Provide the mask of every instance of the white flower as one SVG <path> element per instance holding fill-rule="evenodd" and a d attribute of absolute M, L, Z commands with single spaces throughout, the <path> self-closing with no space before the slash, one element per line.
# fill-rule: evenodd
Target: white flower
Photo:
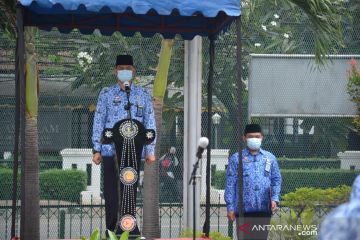
<path fill-rule="evenodd" d="M 278 14 L 274 14 L 274 18 L 279 19 L 279 15 Z"/>
<path fill-rule="evenodd" d="M 245 90 L 248 91 L 248 87 L 249 83 L 248 79 L 243 80 L 242 78 L 242 82 L 243 82 L 245 86 Z"/>
<path fill-rule="evenodd" d="M 93 61 L 92 55 L 91 57 L 90 54 L 86 52 L 79 52 L 77 56 L 80 67 L 84 68 L 82 69 L 84 70 L 88 69 L 87 66 L 88 65 L 92 63 Z"/>
<path fill-rule="evenodd" d="M 277 22 L 273 21 L 272 21 L 269 23 L 273 26 L 276 26 L 277 24 Z"/>
<path fill-rule="evenodd" d="M 242 7 L 247 6 L 249 5 L 249 2 L 245 0 L 243 1 L 241 1 L 241 6 L 244 6 Z"/>
<path fill-rule="evenodd" d="M 91 63 L 93 59 L 90 55 L 87 55 L 83 57 L 87 60 L 88 65 L 89 64 Z"/>
<path fill-rule="evenodd" d="M 260 47 L 262 45 L 259 43 L 255 43 L 254 46 L 256 47 Z"/>
<path fill-rule="evenodd" d="M 80 59 L 79 61 L 79 65 L 82 67 L 84 67 L 84 61 Z"/>
<path fill-rule="evenodd" d="M 261 25 L 262 29 L 265 31 L 267 31 L 267 27 L 265 25 Z"/>
<path fill-rule="evenodd" d="M 284 38 L 288 39 L 289 38 L 289 34 L 285 33 L 284 32 L 284 36 L 283 34 Z"/>

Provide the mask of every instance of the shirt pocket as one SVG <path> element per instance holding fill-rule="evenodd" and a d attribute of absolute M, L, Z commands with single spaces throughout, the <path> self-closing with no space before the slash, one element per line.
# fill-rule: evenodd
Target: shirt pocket
<path fill-rule="evenodd" d="M 121 104 L 121 102 L 114 102 L 113 99 L 109 99 L 107 103 L 107 108 L 106 106 L 107 112 L 110 116 L 114 115 L 115 112 L 118 111 L 119 108 Z"/>
<path fill-rule="evenodd" d="M 111 106 L 111 111 L 112 115 L 118 115 L 120 112 L 120 107 L 122 106 L 121 103 L 112 103 Z"/>

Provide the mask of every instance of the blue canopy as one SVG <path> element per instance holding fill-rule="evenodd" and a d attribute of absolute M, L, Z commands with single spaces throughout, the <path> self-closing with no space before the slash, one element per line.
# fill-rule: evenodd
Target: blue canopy
<path fill-rule="evenodd" d="M 126 36 L 132 36 L 135 32 L 139 32 L 145 37 L 151 37 L 156 33 L 160 33 L 166 38 L 173 38 L 176 34 L 180 34 L 184 39 L 192 39 L 195 35 L 206 36 L 213 36 L 217 34 L 228 27 L 233 20 L 240 15 L 240 0 L 223 0 L 211 1 L 189 0 L 100 0 L 94 1 L 82 0 L 20 0 L 19 2 L 24 8 L 24 26 L 36 26 L 41 29 L 49 31 L 53 27 L 57 27 L 60 32 L 67 33 L 77 28 L 82 34 L 91 34 L 95 29 L 99 29 L 103 35 L 110 35 L 117 30 Z"/>

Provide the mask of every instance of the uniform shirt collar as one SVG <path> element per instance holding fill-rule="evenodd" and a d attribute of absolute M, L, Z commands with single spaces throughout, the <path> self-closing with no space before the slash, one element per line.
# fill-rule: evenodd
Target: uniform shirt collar
<path fill-rule="evenodd" d="M 122 90 L 120 86 L 118 82 L 115 86 L 115 87 L 117 90 L 125 92 L 123 89 Z M 132 82 L 130 86 L 130 89 L 133 90 L 134 90 L 135 86 L 134 82 Z"/>
<path fill-rule="evenodd" d="M 243 154 L 248 156 L 251 155 L 249 149 L 247 147 L 243 150 Z M 261 147 L 259 151 L 260 154 L 265 155 L 265 153 L 263 149 Z"/>

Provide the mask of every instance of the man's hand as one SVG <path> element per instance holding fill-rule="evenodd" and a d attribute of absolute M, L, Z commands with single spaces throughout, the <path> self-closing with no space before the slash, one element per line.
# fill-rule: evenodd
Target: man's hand
<path fill-rule="evenodd" d="M 98 152 L 94 154 L 93 153 L 93 157 L 92 161 L 97 165 L 98 165 L 102 162 L 102 158 L 100 153 Z"/>
<path fill-rule="evenodd" d="M 230 221 L 235 221 L 236 218 L 235 213 L 236 212 L 231 211 L 227 213 L 227 216 Z"/>
<path fill-rule="evenodd" d="M 271 201 L 271 209 L 273 215 L 278 209 L 277 204 L 275 201 Z"/>
<path fill-rule="evenodd" d="M 153 163 L 155 160 L 155 156 L 153 155 L 147 155 L 145 159 L 147 164 L 149 164 L 149 165 Z"/>

